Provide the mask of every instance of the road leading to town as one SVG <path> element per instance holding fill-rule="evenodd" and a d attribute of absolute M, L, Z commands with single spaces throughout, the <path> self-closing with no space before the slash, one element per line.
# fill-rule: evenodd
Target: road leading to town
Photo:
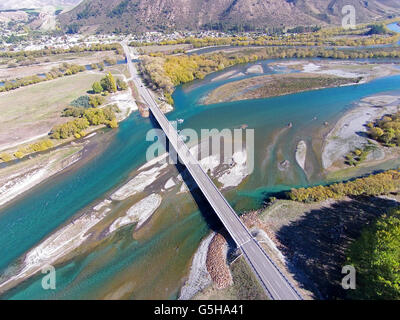
<path fill-rule="evenodd" d="M 139 93 L 143 99 L 148 105 L 154 117 L 157 121 L 169 140 L 171 144 L 177 152 L 181 161 L 186 167 L 221 221 L 237 245 L 242 251 L 249 265 L 257 277 L 268 296 L 272 299 L 277 300 L 299 300 L 303 298 L 279 269 L 254 238 L 222 194 L 202 168 L 197 160 L 191 153 L 186 145 L 179 136 L 177 132 L 159 108 L 151 93 L 143 84 L 132 61 L 130 50 L 126 43 L 122 43 L 127 58 L 128 66 L 133 81 L 138 89 Z"/>

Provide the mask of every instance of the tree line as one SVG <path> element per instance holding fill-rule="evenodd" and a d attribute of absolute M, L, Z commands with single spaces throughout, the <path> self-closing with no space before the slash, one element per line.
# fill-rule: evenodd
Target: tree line
<path fill-rule="evenodd" d="M 382 58 L 400 58 L 400 51 L 395 48 L 387 48 L 384 50 L 371 49 L 339 51 L 335 49 L 313 48 L 300 48 L 266 47 L 264 48 L 251 48 L 235 53 L 218 53 L 203 55 L 188 55 L 170 56 L 160 53 L 153 53 L 148 56 L 144 56 L 140 64 L 140 70 L 145 75 L 152 84 L 154 89 L 159 89 L 163 91 L 166 98 L 171 100 L 170 96 L 177 85 L 199 79 L 203 79 L 206 75 L 216 71 L 220 71 L 226 68 L 234 65 L 252 62 L 259 60 L 293 58 L 310 58 L 355 59 Z"/>
<path fill-rule="evenodd" d="M 267 35 L 241 36 L 215 37 L 208 37 L 200 38 L 190 37 L 173 40 L 165 40 L 158 42 L 144 42 L 132 41 L 129 45 L 135 47 L 159 45 L 163 46 L 168 45 L 190 44 L 195 48 L 199 48 L 203 47 L 228 45 L 233 46 L 352 46 L 350 47 L 379 45 L 396 43 L 400 40 L 400 35 L 391 32 L 381 25 L 372 25 L 366 28 L 364 27 L 353 31 L 347 32 L 342 29 L 323 31 L 317 31 L 309 33 L 295 33 L 295 29 L 289 30 L 294 33 Z M 339 36 L 355 35 L 359 37 L 353 38 Z"/>
<path fill-rule="evenodd" d="M 339 199 L 348 196 L 375 196 L 400 192 L 400 170 L 390 170 L 385 172 L 370 175 L 366 177 L 360 178 L 353 181 L 337 183 L 325 186 L 319 186 L 307 188 L 293 189 L 287 194 L 288 198 L 294 201 L 304 202 L 307 203 L 324 201 L 330 199 Z"/>
<path fill-rule="evenodd" d="M 118 43 L 114 43 L 110 44 L 93 44 L 89 46 L 84 45 L 80 46 L 73 46 L 69 48 L 65 49 L 59 48 L 48 48 L 40 50 L 24 51 L 8 51 L 0 52 L 0 57 L 3 58 L 31 57 L 35 58 L 55 55 L 73 53 L 91 52 L 104 51 L 114 51 L 118 54 L 123 54 L 123 50 L 122 46 Z"/>
<path fill-rule="evenodd" d="M 50 71 L 46 73 L 42 76 L 36 75 L 24 77 L 20 79 L 10 80 L 6 81 L 3 86 L 0 86 L 0 93 L 3 92 L 17 89 L 23 87 L 47 81 L 66 76 L 74 75 L 75 74 L 86 71 L 85 66 L 74 64 L 63 63 L 60 67 L 53 67 Z"/>
<path fill-rule="evenodd" d="M 26 155 L 31 153 L 45 151 L 51 148 L 53 148 L 54 144 L 53 143 L 50 139 L 46 139 L 29 145 L 28 146 L 19 148 L 16 152 L 11 155 L 11 154 L 4 152 L 0 154 L 0 158 L 3 162 L 7 162 L 12 160 L 15 158 L 20 159 L 24 157 Z"/>
<path fill-rule="evenodd" d="M 62 77 L 67 76 L 74 75 L 78 73 L 86 71 L 86 67 L 82 65 L 63 63 L 61 66 L 52 68 L 51 71 L 44 73 L 43 76 L 36 75 L 23 77 L 23 78 L 5 81 L 3 85 L 0 88 L 0 93 L 17 89 L 23 87 L 39 83 L 56 79 Z M 118 78 L 116 83 L 118 90 L 127 90 L 127 84 L 123 81 Z M 89 66 L 93 69 L 99 69 L 100 71 L 104 70 L 104 62 L 94 63 Z M 111 65 L 116 64 L 116 60 L 110 59 L 109 58 L 104 61 Z M 108 90 L 102 90 L 98 93 Z M 111 92 L 116 92 L 114 91 L 108 91 Z"/>

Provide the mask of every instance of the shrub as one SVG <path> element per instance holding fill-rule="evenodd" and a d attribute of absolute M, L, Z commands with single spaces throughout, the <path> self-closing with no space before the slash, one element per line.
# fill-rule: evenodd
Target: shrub
<path fill-rule="evenodd" d="M 118 128 L 118 123 L 116 119 L 113 119 L 108 122 L 108 127 L 113 128 L 111 129 Z"/>
<path fill-rule="evenodd" d="M 32 144 L 26 149 L 27 153 L 33 152 L 37 152 L 44 151 L 54 146 L 52 141 L 49 139 L 36 143 Z"/>
<path fill-rule="evenodd" d="M 100 82 L 97 82 L 97 81 L 93 83 L 92 88 L 93 92 L 97 94 L 101 93 L 103 90 L 102 86 L 101 86 Z"/>
<path fill-rule="evenodd" d="M 94 95 L 96 96 L 90 96 L 89 99 L 89 105 L 92 107 L 97 107 L 101 105 L 105 102 L 105 98 L 103 96 L 99 95 Z"/>
<path fill-rule="evenodd" d="M 68 117 L 82 117 L 86 109 L 82 107 L 67 107 L 63 112 L 63 116 Z"/>
<path fill-rule="evenodd" d="M 90 107 L 89 98 L 88 96 L 80 96 L 80 97 L 70 103 L 71 106 L 78 107 L 88 108 Z"/>

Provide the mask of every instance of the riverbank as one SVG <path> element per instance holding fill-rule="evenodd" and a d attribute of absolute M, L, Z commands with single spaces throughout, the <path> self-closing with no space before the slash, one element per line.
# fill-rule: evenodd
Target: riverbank
<path fill-rule="evenodd" d="M 37 153 L 28 157 L 0 167 L 0 192 L 0 208 L 6 205 L 48 179 L 62 173 L 75 164 L 81 166 L 94 157 L 107 147 L 111 140 L 112 134 L 104 134 L 98 127 L 96 132 L 92 132 L 85 137 L 78 140 L 63 144 L 53 149 Z"/>
<path fill-rule="evenodd" d="M 322 154 L 322 158 L 323 168 L 328 172 L 332 172 L 346 168 L 345 157 L 348 153 L 358 149 L 363 149 L 369 142 L 374 144 L 375 148 L 368 156 L 365 162 L 362 163 L 361 166 L 367 166 L 389 160 L 399 156 L 399 152 L 398 148 L 388 148 L 374 142 L 368 138 L 367 131 L 367 124 L 376 120 L 389 113 L 393 113 L 397 112 L 400 101 L 400 95 L 377 95 L 362 99 L 357 106 L 345 114 L 336 124 L 327 136 L 324 143 Z"/>
<path fill-rule="evenodd" d="M 0 169 L 0 198 L 0 207 L 6 204 L 43 181 L 67 168 L 81 159 L 82 155 L 83 145 L 64 147 L 47 154 L 40 155 L 36 157 L 14 165 Z"/>
<path fill-rule="evenodd" d="M 285 73 L 252 77 L 242 80 L 230 82 L 215 89 L 205 97 L 202 101 L 205 105 L 218 103 L 245 100 L 258 99 L 279 96 L 301 92 L 320 89 L 368 82 L 377 78 L 400 73 L 400 70 L 396 68 L 393 64 L 375 64 L 355 62 L 338 61 L 310 61 L 304 60 L 298 61 L 274 62 L 268 65 L 277 72 L 281 72 L 285 69 Z M 229 71 L 213 80 L 233 79 L 245 75 L 239 72 Z M 246 71 L 249 74 L 263 74 L 263 69 L 261 65 L 254 65 Z"/>

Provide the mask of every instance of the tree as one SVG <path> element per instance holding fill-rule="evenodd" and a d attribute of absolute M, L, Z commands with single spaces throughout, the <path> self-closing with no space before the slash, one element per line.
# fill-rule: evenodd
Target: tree
<path fill-rule="evenodd" d="M 380 128 L 374 127 L 369 130 L 369 133 L 374 140 L 378 140 L 384 133 L 384 131 Z"/>
<path fill-rule="evenodd" d="M 107 92 L 113 93 L 117 91 L 117 87 L 115 79 L 111 73 L 110 71 L 103 79 L 101 79 L 100 83 L 104 91 L 109 91 Z"/>
<path fill-rule="evenodd" d="M 400 300 L 400 209 L 395 209 L 382 217 L 371 227 L 365 229 L 359 239 L 354 242 L 350 248 L 348 258 L 349 263 L 353 265 L 357 271 L 357 290 L 351 293 L 350 298 L 374 300 L 376 299 L 395 300 Z"/>
<path fill-rule="evenodd" d="M 101 86 L 100 82 L 97 81 L 93 83 L 92 88 L 94 93 L 98 94 L 102 92 L 103 91 L 102 84 Z"/>
<path fill-rule="evenodd" d="M 388 145 L 395 137 L 395 131 L 392 129 L 388 129 L 381 137 L 381 139 L 384 143 Z"/>
<path fill-rule="evenodd" d="M 89 108 L 90 106 L 89 100 L 89 96 L 80 96 L 80 97 L 70 103 L 70 105 L 74 107 L 78 107 Z"/>

